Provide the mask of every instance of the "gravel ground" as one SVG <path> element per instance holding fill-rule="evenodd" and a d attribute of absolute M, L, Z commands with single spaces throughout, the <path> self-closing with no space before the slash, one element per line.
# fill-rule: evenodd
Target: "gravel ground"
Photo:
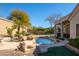
<path fill-rule="evenodd" d="M 11 50 L 0 50 L 0 56 L 24 56 L 26 54 L 20 51 L 16 51 L 9 49 Z"/>
<path fill-rule="evenodd" d="M 16 48 L 19 44 L 19 42 L 2 42 L 2 44 L 0 44 L 0 56 L 33 56 L 33 52 L 35 49 L 36 45 L 32 44 L 36 41 L 34 40 L 30 40 L 32 41 L 25 41 L 26 45 L 26 53 L 24 53 L 20 51 L 15 51 Z M 29 45 L 33 45 L 33 48 L 29 49 L 27 49 L 28 44 Z"/>

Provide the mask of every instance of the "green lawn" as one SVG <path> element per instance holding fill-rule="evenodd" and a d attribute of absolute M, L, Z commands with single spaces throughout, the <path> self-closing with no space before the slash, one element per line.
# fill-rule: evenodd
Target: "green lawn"
<path fill-rule="evenodd" d="M 41 56 L 77 56 L 79 55 L 75 53 L 62 46 L 63 47 L 55 47 L 49 48 L 47 52 L 45 53 L 41 53 L 37 55 Z"/>

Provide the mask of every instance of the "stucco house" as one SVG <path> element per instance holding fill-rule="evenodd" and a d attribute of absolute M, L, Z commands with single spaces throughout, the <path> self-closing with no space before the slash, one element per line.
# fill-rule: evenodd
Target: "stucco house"
<path fill-rule="evenodd" d="M 55 23 L 55 28 L 56 28 L 55 32 L 59 31 L 57 30 L 60 29 L 61 37 L 63 37 L 63 34 L 66 33 L 70 35 L 70 38 L 77 38 L 75 37 L 79 36 L 79 4 L 77 4 L 77 5 L 71 13 L 63 17 L 59 20 L 58 19 Z"/>
<path fill-rule="evenodd" d="M 10 20 L 0 17 L 0 35 L 7 35 L 7 31 L 6 28 L 11 28 L 13 24 L 14 23 Z M 15 29 L 13 32 L 13 36 L 15 34 L 17 30 Z M 27 32 L 27 28 L 25 29 L 21 29 L 21 32 L 23 30 Z"/>

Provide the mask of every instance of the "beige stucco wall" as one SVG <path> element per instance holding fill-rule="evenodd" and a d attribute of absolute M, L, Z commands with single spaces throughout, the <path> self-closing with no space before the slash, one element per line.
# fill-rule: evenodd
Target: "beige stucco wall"
<path fill-rule="evenodd" d="M 11 22 L 0 18 L 0 34 L 6 35 L 7 34 L 6 27 L 10 28 L 12 25 L 12 23 Z"/>
<path fill-rule="evenodd" d="M 7 35 L 7 32 L 6 27 L 9 28 L 11 28 L 13 24 L 12 21 L 6 20 L 2 18 L 0 18 L 0 36 L 2 34 L 3 35 Z M 16 33 L 17 29 L 16 29 L 14 30 L 13 31 L 13 35 Z M 21 27 L 21 32 L 23 30 L 27 32 L 27 29 L 26 31 L 27 27 L 26 29 L 22 29 Z"/>
<path fill-rule="evenodd" d="M 70 19 L 70 38 L 76 38 L 76 24 L 79 24 L 79 12 L 77 12 L 74 16 L 74 17 Z"/>

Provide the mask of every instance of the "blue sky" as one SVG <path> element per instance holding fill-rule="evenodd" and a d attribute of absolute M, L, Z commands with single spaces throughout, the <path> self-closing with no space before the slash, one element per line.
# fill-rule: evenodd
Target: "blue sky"
<path fill-rule="evenodd" d="M 61 4 L 63 3 L 60 4 L 56 3 L 25 3 L 19 4 L 21 3 L 14 4 L 11 3 L 7 4 L 0 4 L 0 17 L 8 18 L 7 17 L 9 16 L 12 9 L 19 9 L 25 11 L 27 14 L 28 12 L 28 14 L 30 18 L 30 22 L 31 22 L 33 26 L 46 27 L 50 27 L 50 26 L 49 22 L 45 21 L 45 20 L 48 16 L 56 13 L 57 14 L 62 14 L 64 16 L 70 13 L 71 11 L 72 13 L 72 11 L 75 7 L 77 4 L 72 3 L 68 4 L 70 3 Z"/>

